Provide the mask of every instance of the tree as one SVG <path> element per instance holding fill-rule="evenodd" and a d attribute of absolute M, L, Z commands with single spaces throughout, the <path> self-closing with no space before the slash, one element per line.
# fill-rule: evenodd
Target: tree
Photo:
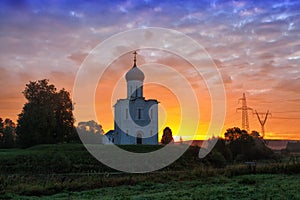
<path fill-rule="evenodd" d="M 75 120 L 73 116 L 73 105 L 71 100 L 70 95 L 64 88 L 57 93 L 56 103 L 57 107 L 55 114 L 56 120 L 56 136 L 59 141 L 64 141 L 68 142 L 73 141 L 79 140 L 78 139 L 74 125 Z"/>
<path fill-rule="evenodd" d="M 167 127 L 163 130 L 163 134 L 161 142 L 163 144 L 167 144 L 174 141 L 172 134 L 172 132 L 170 128 L 168 127 Z"/>
<path fill-rule="evenodd" d="M 243 154 L 247 153 L 244 151 L 248 151 L 254 144 L 253 138 L 248 134 L 246 130 L 241 130 L 240 128 L 236 127 L 232 128 L 230 128 L 226 130 L 225 134 L 225 138 L 229 143 L 229 147 L 233 155 L 233 157 L 235 157 L 239 154 Z"/>
<path fill-rule="evenodd" d="M 208 158 L 208 162 L 209 160 L 210 164 L 217 168 L 221 168 L 226 166 L 226 160 L 223 155 L 219 151 L 213 150 L 209 153 Z"/>
<path fill-rule="evenodd" d="M 259 132 L 258 132 L 254 130 L 253 130 L 250 135 L 254 138 L 256 139 L 261 137 L 260 136 Z"/>
<path fill-rule="evenodd" d="M 232 154 L 228 146 L 227 144 L 226 146 L 226 142 L 225 140 L 221 138 L 217 138 L 217 143 L 216 141 L 214 148 L 213 146 L 213 151 L 216 151 L 222 154 L 225 159 L 228 163 L 231 163 L 233 161 Z"/>
<path fill-rule="evenodd" d="M 3 121 L 1 117 L 0 119 L 0 148 L 10 148 L 14 147 L 15 137 L 15 127 L 16 129 L 15 123 L 11 120 L 7 118 Z"/>
<path fill-rule="evenodd" d="M 28 102 L 24 106 L 22 111 L 19 115 L 17 129 L 16 128 L 18 142 L 23 147 L 29 147 L 38 144 L 70 142 L 76 138 L 76 133 L 74 128 L 73 106 L 69 93 L 63 89 L 58 92 L 53 84 L 49 84 L 49 80 L 45 79 L 44 80 L 32 81 L 27 84 L 23 93 Z"/>
<path fill-rule="evenodd" d="M 229 128 L 225 133 L 225 138 L 227 142 L 227 145 L 232 153 L 233 156 L 235 160 L 243 161 L 246 160 L 254 160 L 264 158 L 268 158 L 273 156 L 273 152 L 267 147 L 263 141 L 259 136 L 259 133 L 256 131 L 252 131 L 252 133 L 248 135 L 247 131 L 239 129 L 238 127 L 233 127 L 235 128 Z"/>
<path fill-rule="evenodd" d="M 86 122 L 79 122 L 77 128 L 78 134 L 79 134 L 82 141 L 83 142 L 86 144 L 102 144 L 102 141 L 104 132 L 101 125 L 96 122 L 93 120 Z"/>
<path fill-rule="evenodd" d="M 0 118 L 0 144 L 2 147 L 3 141 L 3 135 L 4 125 L 3 120 L 4 119 Z"/>
<path fill-rule="evenodd" d="M 4 135 L 3 134 L 3 129 L 4 127 L 3 120 L 4 119 L 0 118 L 0 136 Z"/>
<path fill-rule="evenodd" d="M 225 135 L 225 140 L 229 141 L 230 142 L 236 140 L 240 137 L 241 137 L 242 133 L 242 130 L 241 129 L 237 127 L 235 127 L 227 129 L 224 135 Z"/>
<path fill-rule="evenodd" d="M 183 144 L 183 139 L 181 135 L 180 138 L 180 144 Z"/>

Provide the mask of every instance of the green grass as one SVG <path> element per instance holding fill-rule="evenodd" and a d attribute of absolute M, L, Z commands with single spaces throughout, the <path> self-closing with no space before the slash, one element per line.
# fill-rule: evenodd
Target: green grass
<path fill-rule="evenodd" d="M 57 145 L 40 145 L 25 149 L 0 150 L 0 174 L 35 174 L 68 173 L 72 173 L 96 171 L 111 171 L 113 170 L 101 164 L 93 157 L 89 154 L 83 145 L 79 144 L 61 144 Z"/>
<path fill-rule="evenodd" d="M 169 166 L 156 172 L 144 174 L 131 174 L 121 173 L 104 165 L 89 154 L 83 145 L 79 144 L 60 144 L 58 145 L 40 145 L 25 149 L 20 149 L 0 150 L 0 195 L 0 199 L 6 199 L 10 197 L 17 199 L 32 199 L 40 197 L 53 195 L 49 199 L 55 198 L 68 199 L 69 194 L 74 199 L 89 199 L 88 197 L 95 195 L 108 199 L 113 198 L 118 199 L 126 199 L 128 195 L 132 199 L 151 199 L 156 198 L 166 199 L 170 198 L 187 199 L 199 199 L 203 193 L 203 198 L 209 199 L 211 193 L 216 193 L 213 199 L 221 199 L 220 195 L 225 195 L 231 197 L 240 193 L 241 197 L 249 198 L 243 193 L 254 192 L 256 196 L 251 199 L 270 199 L 269 196 L 257 196 L 261 193 L 265 195 L 269 192 L 276 194 L 279 199 L 281 193 L 291 199 L 299 199 L 298 190 L 294 190 L 294 184 L 299 188 L 300 176 L 300 163 L 296 163 L 288 164 L 284 162 L 277 162 L 269 160 L 258 163 L 256 170 L 257 175 L 247 175 L 251 171 L 243 164 L 238 164 L 230 165 L 224 168 L 212 168 L 207 160 L 201 160 L 197 157 L 199 149 L 198 147 L 191 147 L 185 152 L 183 156 Z M 145 152 L 154 151 L 162 147 L 160 146 L 138 146 L 126 145 L 120 147 L 126 150 L 137 152 Z M 46 199 L 49 197 L 42 197 Z"/>
<path fill-rule="evenodd" d="M 50 196 L 30 197 L 15 195 L 6 195 L 7 198 L 18 199 L 70 199 L 74 200 L 97 199 L 137 199 L 135 200 L 142 199 L 282 199 L 300 199 L 300 194 L 299 190 L 300 184 L 300 175 L 290 175 L 274 174 L 272 175 L 260 174 L 258 175 L 245 175 L 229 178 L 222 176 L 218 176 L 190 181 L 173 181 L 166 183 L 160 183 L 146 182 L 131 186 L 132 185 L 126 185 L 114 187 L 107 187 L 94 190 L 79 192 L 66 192 Z"/>
<path fill-rule="evenodd" d="M 0 174 L 31 174 L 66 173 L 70 173 L 109 172 L 113 172 L 117 171 L 102 164 L 89 153 L 83 145 L 79 144 L 57 144 L 55 145 L 39 145 L 26 149 L 22 149 L 0 150 Z M 178 170 L 187 166 L 192 167 L 198 166 L 201 160 L 197 158 L 199 147 L 190 147 L 188 151 L 177 161 L 166 169 Z M 146 152 L 155 151 L 163 147 L 160 145 L 143 145 L 139 146 L 133 145 L 124 145 L 119 147 L 132 152 Z M 110 146 L 97 146 L 100 148 L 110 148 Z"/>

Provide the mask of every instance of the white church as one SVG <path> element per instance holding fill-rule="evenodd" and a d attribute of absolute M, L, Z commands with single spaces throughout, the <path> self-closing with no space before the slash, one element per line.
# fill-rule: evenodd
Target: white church
<path fill-rule="evenodd" d="M 118 99 L 114 106 L 114 130 L 111 130 L 105 134 L 103 144 L 118 144 L 122 145 L 126 144 L 139 144 L 158 145 L 158 101 L 154 99 L 146 99 L 143 95 L 143 82 L 145 77 L 143 72 L 137 67 L 136 62 L 136 52 L 134 52 L 134 63 L 132 68 L 127 72 L 125 77 L 127 82 L 127 98 L 123 99 Z"/>

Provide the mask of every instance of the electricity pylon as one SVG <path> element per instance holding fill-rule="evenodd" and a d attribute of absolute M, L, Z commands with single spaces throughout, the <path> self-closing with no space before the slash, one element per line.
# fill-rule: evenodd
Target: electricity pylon
<path fill-rule="evenodd" d="M 255 109 L 255 114 L 256 114 L 259 121 L 261 125 L 261 130 L 262 138 L 264 138 L 265 134 L 265 130 L 264 126 L 267 120 L 269 114 L 270 115 L 272 114 L 268 112 L 270 111 L 268 111 L 265 113 L 258 113 Z M 260 114 L 262 116 L 263 120 L 260 118 Z"/>
<path fill-rule="evenodd" d="M 248 110 L 252 110 L 253 113 L 253 109 L 247 106 L 247 103 L 245 93 L 243 93 L 243 98 L 240 98 L 239 101 L 242 101 L 242 107 L 236 109 L 236 111 L 241 110 L 242 112 L 242 129 L 247 131 L 249 134 L 250 130 L 248 115 Z"/>

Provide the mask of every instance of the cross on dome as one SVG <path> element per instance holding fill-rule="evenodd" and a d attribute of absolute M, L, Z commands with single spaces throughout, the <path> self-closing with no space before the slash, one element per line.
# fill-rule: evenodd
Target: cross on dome
<path fill-rule="evenodd" d="M 136 67 L 136 58 L 137 52 L 135 51 L 133 52 L 134 56 L 134 66 L 132 67 Z"/>
<path fill-rule="evenodd" d="M 132 68 L 126 73 L 125 77 L 127 81 L 128 81 L 134 80 L 143 81 L 145 77 L 143 72 L 137 67 L 136 62 L 137 59 L 136 58 L 137 52 L 135 51 L 133 52 L 134 56 L 134 63 Z"/>

